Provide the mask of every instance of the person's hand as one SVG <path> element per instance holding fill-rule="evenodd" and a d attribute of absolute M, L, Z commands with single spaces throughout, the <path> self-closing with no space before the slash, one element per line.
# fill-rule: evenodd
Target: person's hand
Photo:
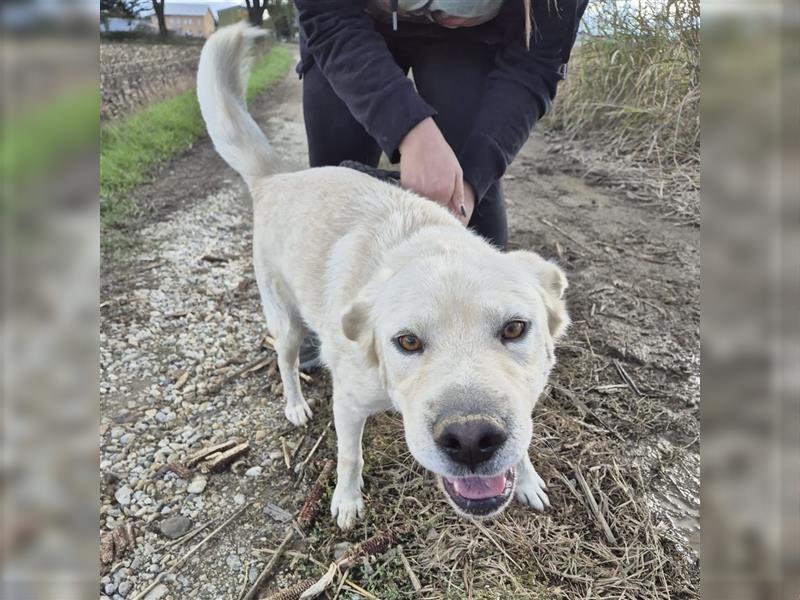
<path fill-rule="evenodd" d="M 459 214 L 457 215 L 464 225 L 468 224 L 474 211 L 476 203 L 476 199 L 474 191 L 472 187 L 468 182 L 464 181 L 463 183 L 464 193 L 464 215 L 459 210 Z"/>
<path fill-rule="evenodd" d="M 399 147 L 401 155 L 400 169 L 402 186 L 437 202 L 449 210 L 466 224 L 474 207 L 474 194 L 471 194 L 471 201 L 465 198 L 465 186 L 462 169 L 455 155 L 431 117 L 422 121 L 406 134 Z M 463 203 L 467 215 L 466 219 L 460 210 Z"/>

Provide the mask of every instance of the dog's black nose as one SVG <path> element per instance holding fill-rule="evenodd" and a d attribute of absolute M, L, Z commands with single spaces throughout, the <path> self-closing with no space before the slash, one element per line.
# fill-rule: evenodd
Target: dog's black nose
<path fill-rule="evenodd" d="M 447 419 L 436 426 L 434 435 L 435 443 L 454 461 L 468 467 L 473 471 L 482 463 L 491 459 L 499 448 L 506 442 L 507 435 L 504 429 L 497 423 L 487 418 L 478 416 L 469 416 Z"/>

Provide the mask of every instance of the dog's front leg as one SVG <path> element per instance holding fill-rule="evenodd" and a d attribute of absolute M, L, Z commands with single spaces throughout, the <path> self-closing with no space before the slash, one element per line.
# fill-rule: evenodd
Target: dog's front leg
<path fill-rule="evenodd" d="M 362 452 L 362 439 L 363 429 L 368 415 L 359 413 L 352 403 L 347 402 L 348 398 L 338 394 L 334 387 L 334 400 L 333 405 L 334 421 L 337 438 L 337 482 L 331 502 L 331 513 L 341 529 L 350 529 L 363 511 L 363 502 L 361 494 L 363 461 Z"/>
<path fill-rule="evenodd" d="M 540 511 L 544 511 L 545 507 L 550 507 L 550 503 L 546 491 L 546 485 L 533 466 L 529 456 L 526 451 L 525 457 L 516 465 L 517 484 L 515 493 L 517 500 Z"/>

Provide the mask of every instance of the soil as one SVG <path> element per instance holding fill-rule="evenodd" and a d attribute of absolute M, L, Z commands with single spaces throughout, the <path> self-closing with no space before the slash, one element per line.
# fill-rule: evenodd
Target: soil
<path fill-rule="evenodd" d="M 495 586 L 506 585 L 519 597 L 620 597 L 608 581 L 629 578 L 633 597 L 696 597 L 698 593 L 699 499 L 699 228 L 674 217 L 659 203 L 597 174 L 598 170 L 568 156 L 558 141 L 535 133 L 506 175 L 511 248 L 527 248 L 558 260 L 569 277 L 568 306 L 574 323 L 562 345 L 550 388 L 534 414 L 536 465 L 550 486 L 554 510 L 546 517 L 515 507 L 497 526 L 508 532 L 508 547 L 515 545 L 514 531 L 537 536 L 524 558 L 512 554 L 501 569 L 492 550 L 473 546 L 475 539 L 495 540 L 488 524 L 477 529 L 453 516 L 431 481 L 407 454 L 395 415 L 380 417 L 368 427 L 365 458 L 368 514 L 360 526 L 346 534 L 334 529 L 325 505 L 315 532 L 295 544 L 266 591 L 324 572 L 336 543 L 359 541 L 409 515 L 419 528 L 403 548 L 427 597 L 509 597 Z M 249 508 L 156 588 L 168 598 L 234 598 L 282 540 L 287 525 L 269 515 L 268 503 L 296 512 L 319 471 L 319 460 L 335 457 L 335 436 L 330 424 L 330 382 L 324 373 L 314 374 L 306 389 L 317 400 L 314 423 L 305 430 L 293 429 L 283 416 L 279 382 L 270 350 L 262 348 L 263 324 L 249 256 L 251 222 L 247 194 L 237 175 L 218 157 L 205 138 L 133 193 L 142 210 L 139 220 L 110 236 L 130 238 L 124 249 L 108 246 L 104 255 L 101 399 L 101 470 L 104 479 L 101 533 L 127 521 L 140 527 L 139 547 L 107 568 L 106 582 L 130 581 L 130 598 L 147 587 L 172 557 L 179 558 L 206 534 L 166 552 L 156 526 L 165 516 L 186 515 L 196 524 L 226 517 L 242 503 Z M 251 111 L 287 160 L 301 168 L 306 162 L 299 82 L 291 75 L 254 102 Z M 250 440 L 251 448 L 240 468 L 208 476 L 208 489 L 198 497 L 185 493 L 188 482 L 160 469 L 167 460 L 183 460 L 192 449 L 232 437 Z M 394 554 L 351 571 L 350 580 L 380 597 L 412 597 L 409 575 Z M 627 548 L 604 542 L 602 530 L 575 490 L 581 472 L 598 498 L 611 528 Z M 143 491 L 153 503 L 120 506 L 113 496 L 124 484 Z M 286 439 L 293 466 L 304 459 L 321 436 L 323 440 L 302 474 L 286 468 L 281 439 Z M 544 550 L 556 529 L 564 532 L 564 558 L 546 559 Z M 600 558 L 579 544 L 579 536 L 612 549 Z M 266 362 L 255 371 L 233 376 L 244 364 L 262 356 Z M 640 542 L 644 551 L 632 564 L 629 551 Z M 244 476 L 244 468 L 261 466 L 260 477 Z M 606 562 L 613 562 L 613 578 L 601 574 Z M 137 434 L 124 446 L 118 441 L 126 431 Z M 151 459 L 158 446 L 169 446 L 160 459 Z M 359 597 L 345 584 L 342 597 Z M 638 533 L 642 521 L 648 521 L 647 533 Z M 485 572 L 504 571 L 489 581 Z"/>

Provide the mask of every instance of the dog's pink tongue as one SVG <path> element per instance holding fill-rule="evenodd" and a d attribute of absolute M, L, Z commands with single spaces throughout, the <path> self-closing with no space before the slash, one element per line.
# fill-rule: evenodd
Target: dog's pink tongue
<path fill-rule="evenodd" d="M 506 475 L 502 474 L 494 477 L 471 477 L 452 480 L 453 486 L 456 492 L 461 496 L 468 499 L 483 499 L 492 497 L 502 495 L 505 488 L 506 480 Z"/>

